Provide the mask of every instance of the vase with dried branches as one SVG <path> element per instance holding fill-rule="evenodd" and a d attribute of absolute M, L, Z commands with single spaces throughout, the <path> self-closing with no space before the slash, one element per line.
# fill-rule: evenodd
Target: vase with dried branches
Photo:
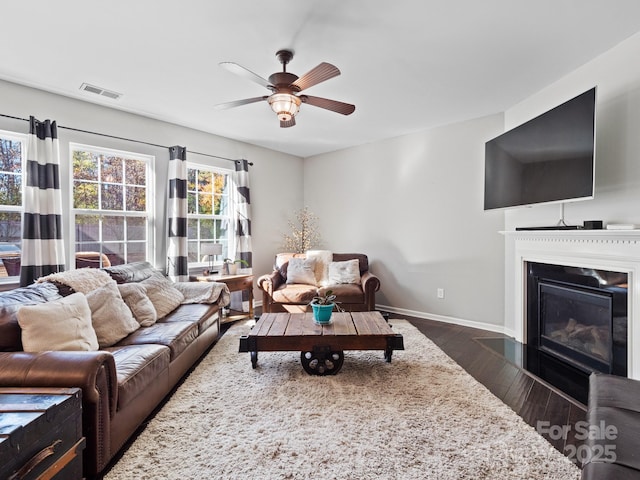
<path fill-rule="evenodd" d="M 318 224 L 318 217 L 307 207 L 295 211 L 294 218 L 287 221 L 291 230 L 291 234 L 284 234 L 284 252 L 303 253 L 310 249 L 320 246 L 321 240 Z"/>

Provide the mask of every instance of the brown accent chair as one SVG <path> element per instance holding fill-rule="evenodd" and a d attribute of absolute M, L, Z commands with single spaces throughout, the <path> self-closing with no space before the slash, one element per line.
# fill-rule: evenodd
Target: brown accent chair
<path fill-rule="evenodd" d="M 345 311 L 375 311 L 375 294 L 380 288 L 380 280 L 374 274 L 369 271 L 369 264 L 367 255 L 354 253 L 333 253 L 333 261 L 344 261 L 354 259 L 358 259 L 361 278 L 361 284 L 341 284 L 322 287 L 305 284 L 287 284 L 287 271 L 288 263 L 291 258 L 307 258 L 304 253 L 280 253 L 276 255 L 274 269 L 272 273 L 260 276 L 257 282 L 258 287 L 262 292 L 262 308 L 264 313 L 283 312 L 303 312 L 311 310 L 309 304 L 314 296 L 332 290 L 337 296 L 336 300 Z"/>
<path fill-rule="evenodd" d="M 89 267 L 90 268 L 106 268 L 111 266 L 111 263 L 107 255 L 103 253 L 91 251 L 87 251 L 85 252 L 76 252 L 75 256 L 75 260 L 76 264 L 75 267 L 76 269 Z"/>

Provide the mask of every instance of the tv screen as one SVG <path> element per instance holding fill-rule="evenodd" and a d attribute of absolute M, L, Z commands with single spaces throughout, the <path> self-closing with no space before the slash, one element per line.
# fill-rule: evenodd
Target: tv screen
<path fill-rule="evenodd" d="M 485 165 L 484 210 L 554 202 L 571 201 L 593 198 L 594 190 L 595 152 L 595 111 L 596 87 L 485 143 Z"/>

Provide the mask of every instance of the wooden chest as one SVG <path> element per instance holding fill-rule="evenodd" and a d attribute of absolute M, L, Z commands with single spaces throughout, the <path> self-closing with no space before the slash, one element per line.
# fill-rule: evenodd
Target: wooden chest
<path fill-rule="evenodd" d="M 0 388 L 0 480 L 47 479 L 69 480 L 82 478 L 82 451 L 85 447 L 82 432 L 81 390 L 76 388 Z"/>

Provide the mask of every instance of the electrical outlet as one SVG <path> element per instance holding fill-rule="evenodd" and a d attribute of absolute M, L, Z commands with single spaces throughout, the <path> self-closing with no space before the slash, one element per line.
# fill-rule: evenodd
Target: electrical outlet
<path fill-rule="evenodd" d="M 445 293 L 443 288 L 438 288 L 437 291 L 437 298 L 440 299 L 444 299 Z"/>

